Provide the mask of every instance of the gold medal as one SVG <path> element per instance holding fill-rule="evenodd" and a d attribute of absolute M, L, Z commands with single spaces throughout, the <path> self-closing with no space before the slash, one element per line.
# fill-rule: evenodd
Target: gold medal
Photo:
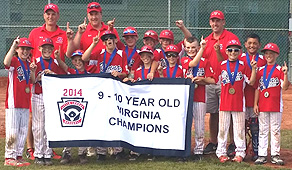
<path fill-rule="evenodd" d="M 198 84 L 195 84 L 195 89 L 198 88 Z"/>
<path fill-rule="evenodd" d="M 268 98 L 269 96 L 269 92 L 266 91 L 264 94 L 264 97 Z"/>
<path fill-rule="evenodd" d="M 25 90 L 26 93 L 30 93 L 30 88 L 28 87 L 26 87 Z"/>
<path fill-rule="evenodd" d="M 231 95 L 235 94 L 235 89 L 233 88 L 229 88 L 229 94 L 233 94 Z"/>

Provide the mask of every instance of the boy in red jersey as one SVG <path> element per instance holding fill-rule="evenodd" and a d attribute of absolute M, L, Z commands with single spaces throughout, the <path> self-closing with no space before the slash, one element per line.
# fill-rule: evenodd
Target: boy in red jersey
<path fill-rule="evenodd" d="M 255 92 L 254 111 L 258 116 L 259 122 L 259 141 L 258 158 L 255 162 L 255 164 L 263 164 L 267 162 L 268 136 L 270 127 L 271 141 L 271 163 L 279 165 L 284 165 L 284 161 L 280 157 L 280 133 L 283 107 L 282 94 L 282 90 L 287 90 L 289 86 L 287 71 L 288 69 L 285 62 L 282 68 L 276 63 L 276 59 L 279 55 L 279 49 L 277 45 L 273 43 L 268 43 L 262 51 L 268 64 L 258 69 L 257 78 L 258 87 Z"/>
<path fill-rule="evenodd" d="M 31 54 L 32 45 L 27 38 L 21 38 L 17 37 L 14 41 L 10 49 L 6 55 L 4 59 L 4 63 L 5 67 L 9 72 L 8 77 L 8 83 L 7 87 L 5 107 L 6 131 L 5 159 L 4 166 L 14 166 L 18 167 L 31 165 L 27 162 L 22 158 L 24 148 L 25 140 L 27 135 L 28 129 L 29 112 L 30 90 L 30 77 L 35 74 L 35 68 L 29 68 L 29 58 Z"/>
<path fill-rule="evenodd" d="M 246 83 L 253 85 L 256 79 L 256 61 L 253 59 L 251 60 L 252 72 L 244 62 L 238 59 L 240 52 L 241 46 L 239 41 L 235 40 L 230 40 L 226 45 L 226 54 L 228 55 L 228 59 L 221 62 L 215 73 L 216 74 L 215 78 L 217 82 L 221 84 L 220 108 L 219 111 L 219 122 L 218 145 L 216 152 L 217 158 L 223 163 L 230 159 L 227 155 L 226 146 L 227 142 L 228 128 L 229 130 L 231 115 L 233 122 L 234 140 L 236 148 L 235 153 L 236 151 L 235 157 L 231 160 L 237 162 L 242 162 L 245 155 L 246 146 L 245 135 L 245 106 L 244 89 Z M 250 80 L 248 79 L 250 76 Z"/>

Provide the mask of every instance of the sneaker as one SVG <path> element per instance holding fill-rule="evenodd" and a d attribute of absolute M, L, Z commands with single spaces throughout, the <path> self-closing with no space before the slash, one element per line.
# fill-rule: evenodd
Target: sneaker
<path fill-rule="evenodd" d="M 120 152 L 115 155 L 115 160 L 122 160 L 124 157 L 123 152 Z"/>
<path fill-rule="evenodd" d="M 149 161 L 153 161 L 155 158 L 156 157 L 150 154 L 147 155 L 147 160 Z"/>
<path fill-rule="evenodd" d="M 284 165 L 284 161 L 281 159 L 279 155 L 274 155 L 276 156 L 271 156 L 271 163 L 279 165 Z"/>
<path fill-rule="evenodd" d="M 81 154 L 83 155 L 79 155 L 79 160 L 80 164 L 86 164 L 88 161 L 86 157 L 86 154 Z"/>
<path fill-rule="evenodd" d="M 206 154 L 204 155 L 209 154 L 215 153 L 217 148 L 217 144 L 214 144 L 210 142 L 205 148 L 203 152 L 203 154 Z"/>
<path fill-rule="evenodd" d="M 34 154 L 34 149 L 32 148 L 30 148 L 26 150 L 26 157 L 31 160 L 34 160 L 35 159 Z"/>
<path fill-rule="evenodd" d="M 5 158 L 4 166 L 11 166 L 20 167 L 25 166 L 25 165 L 17 160 L 10 158 L 6 159 Z"/>
<path fill-rule="evenodd" d="M 203 159 L 203 155 L 201 154 L 194 154 L 193 159 L 193 161 L 197 162 L 195 161 L 201 161 Z"/>
<path fill-rule="evenodd" d="M 97 159 L 96 160 L 97 162 L 104 161 L 105 161 L 106 157 L 106 155 L 98 154 L 97 155 Z"/>
<path fill-rule="evenodd" d="M 257 165 L 265 164 L 267 161 L 266 157 L 260 156 L 258 158 L 254 163 Z"/>
<path fill-rule="evenodd" d="M 139 155 L 135 154 L 130 154 L 129 157 L 129 161 L 136 161 L 139 157 Z"/>
<path fill-rule="evenodd" d="M 52 151 L 52 158 L 55 159 L 61 159 L 63 157 L 59 155 L 53 150 Z"/>
<path fill-rule="evenodd" d="M 219 159 L 221 163 L 224 163 L 230 159 L 228 156 L 220 156 Z"/>
<path fill-rule="evenodd" d="M 29 166 L 30 164 L 30 163 L 24 160 L 22 156 L 18 156 L 17 158 L 18 162 L 22 163 L 24 166 Z"/>
<path fill-rule="evenodd" d="M 54 165 L 53 164 L 53 163 L 51 159 L 52 158 L 44 158 L 44 164 L 48 166 Z"/>
<path fill-rule="evenodd" d="M 236 153 L 235 151 L 236 147 L 234 143 L 231 143 L 228 147 L 227 152 L 227 156 L 230 157 L 234 157 Z"/>
<path fill-rule="evenodd" d="M 235 156 L 232 160 L 234 162 L 242 163 L 241 162 L 243 161 L 243 157 L 239 156 Z"/>
<path fill-rule="evenodd" d="M 88 147 L 87 150 L 87 155 L 88 157 L 95 156 L 96 156 L 96 151 L 94 147 Z"/>
<path fill-rule="evenodd" d="M 64 151 L 62 157 L 62 158 L 60 162 L 62 164 L 68 164 L 71 160 L 71 156 L 69 151 Z"/>
<path fill-rule="evenodd" d="M 45 165 L 44 158 L 40 158 L 36 157 L 34 161 L 35 164 L 40 165 Z"/>

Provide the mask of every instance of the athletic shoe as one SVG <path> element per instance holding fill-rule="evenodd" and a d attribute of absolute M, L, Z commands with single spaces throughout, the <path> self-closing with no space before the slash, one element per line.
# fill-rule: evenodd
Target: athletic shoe
<path fill-rule="evenodd" d="M 79 160 L 80 164 L 86 164 L 88 161 L 86 157 L 86 152 L 85 154 L 79 155 Z"/>
<path fill-rule="evenodd" d="M 54 165 L 53 164 L 53 163 L 51 159 L 52 158 L 44 158 L 44 164 L 48 166 Z"/>
<path fill-rule="evenodd" d="M 242 163 L 241 162 L 243 161 L 243 157 L 239 156 L 235 156 L 232 160 L 234 162 Z"/>
<path fill-rule="evenodd" d="M 151 161 L 155 160 L 155 156 L 154 156 L 150 154 L 147 155 L 147 160 L 150 161 Z"/>
<path fill-rule="evenodd" d="M 62 164 L 68 164 L 71 160 L 71 156 L 69 151 L 64 151 L 66 152 L 63 152 L 62 158 L 60 162 Z"/>
<path fill-rule="evenodd" d="M 63 157 L 59 155 L 53 150 L 52 151 L 52 158 L 55 159 L 61 159 Z"/>
<path fill-rule="evenodd" d="M 91 157 L 92 156 L 96 156 L 96 148 L 92 147 L 88 147 L 87 150 L 87 156 Z"/>
<path fill-rule="evenodd" d="M 267 161 L 266 157 L 260 156 L 258 158 L 254 163 L 257 165 L 265 164 Z"/>
<path fill-rule="evenodd" d="M 20 156 L 17 157 L 18 162 L 22 163 L 24 166 L 29 166 L 30 164 L 30 163 L 26 161 Z"/>
<path fill-rule="evenodd" d="M 34 163 L 38 165 L 45 165 L 44 158 L 41 158 L 35 157 Z"/>
<path fill-rule="evenodd" d="M 129 161 L 136 161 L 139 157 L 139 155 L 135 154 L 130 154 L 129 157 Z"/>
<path fill-rule="evenodd" d="M 106 155 L 98 154 L 97 153 L 97 157 L 96 161 L 98 162 L 105 161 L 106 157 Z"/>
<path fill-rule="evenodd" d="M 201 161 L 203 159 L 203 155 L 201 154 L 194 154 L 193 159 L 193 161 L 197 162 L 195 161 Z"/>
<path fill-rule="evenodd" d="M 219 159 L 221 163 L 224 163 L 230 159 L 228 156 L 220 156 Z"/>
<path fill-rule="evenodd" d="M 227 156 L 230 157 L 234 157 L 236 153 L 235 151 L 236 147 L 234 143 L 231 143 L 228 147 L 227 152 Z"/>
<path fill-rule="evenodd" d="M 26 157 L 31 160 L 34 160 L 35 159 L 34 154 L 34 149 L 32 148 L 30 148 L 26 150 Z"/>
<path fill-rule="evenodd" d="M 26 165 L 25 165 L 17 160 L 10 158 L 6 159 L 5 158 L 4 166 L 13 166 L 17 167 L 28 166 Z"/>
<path fill-rule="evenodd" d="M 205 148 L 203 152 L 203 154 L 206 154 L 204 155 L 209 154 L 215 153 L 217 148 L 217 144 L 214 144 L 210 142 Z"/>
<path fill-rule="evenodd" d="M 276 156 L 271 156 L 271 163 L 279 165 L 284 165 L 284 161 L 281 159 L 279 155 L 274 155 Z"/>
<path fill-rule="evenodd" d="M 124 158 L 123 151 L 118 153 L 115 155 L 115 160 L 122 160 Z"/>

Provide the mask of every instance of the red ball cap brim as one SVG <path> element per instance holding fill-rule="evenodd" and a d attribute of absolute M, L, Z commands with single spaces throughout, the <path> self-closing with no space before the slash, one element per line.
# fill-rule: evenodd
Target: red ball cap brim
<path fill-rule="evenodd" d="M 92 2 L 88 4 L 87 7 L 87 13 L 89 13 L 93 11 L 100 12 L 102 12 L 102 9 L 99 3 L 96 2 Z"/>
<path fill-rule="evenodd" d="M 52 3 L 48 4 L 47 4 L 44 9 L 44 13 L 48 10 L 50 10 L 48 9 L 55 11 L 53 12 L 59 13 L 59 9 L 57 5 Z"/>
<path fill-rule="evenodd" d="M 279 48 L 277 45 L 278 44 L 273 43 L 269 43 L 265 45 L 264 49 L 261 50 L 261 52 L 264 52 L 268 50 L 275 52 L 278 54 L 280 53 Z"/>
<path fill-rule="evenodd" d="M 225 18 L 223 12 L 218 10 L 214 10 L 216 11 L 211 12 L 210 17 L 210 19 L 215 18 L 222 20 L 226 19 Z"/>

